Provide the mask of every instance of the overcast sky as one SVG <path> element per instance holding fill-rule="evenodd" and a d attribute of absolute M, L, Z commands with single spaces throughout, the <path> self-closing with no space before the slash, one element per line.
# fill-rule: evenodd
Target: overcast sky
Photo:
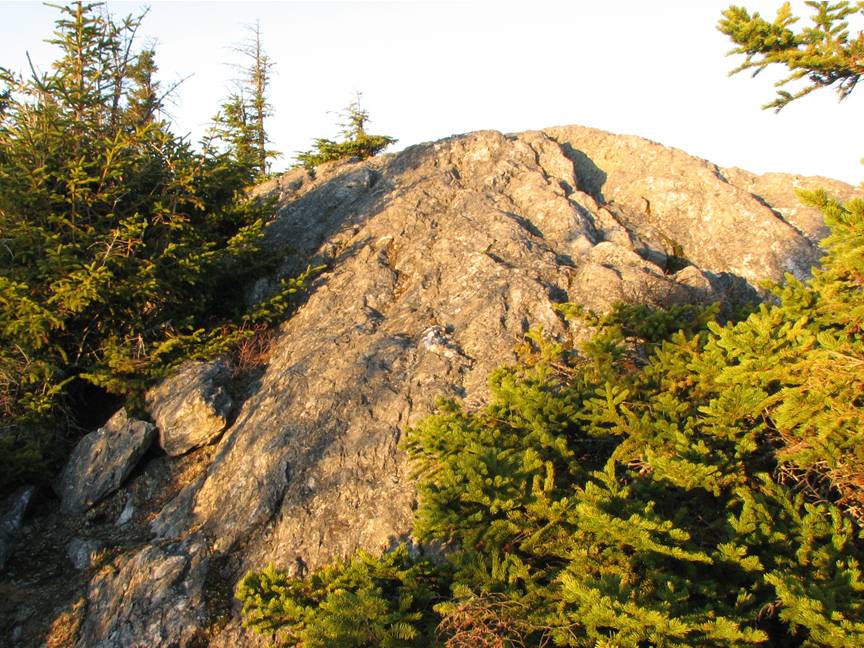
<path fill-rule="evenodd" d="M 165 83 L 190 76 L 180 87 L 172 111 L 176 131 L 197 141 L 229 89 L 235 47 L 246 37 L 245 26 L 260 20 L 265 49 L 276 65 L 270 95 L 276 113 L 267 126 L 275 148 L 286 154 L 274 167 L 285 168 L 296 151 L 310 148 L 313 137 L 334 137 L 339 112 L 359 89 L 372 119 L 369 130 L 399 138 L 397 148 L 482 128 L 511 132 L 572 123 L 645 137 L 727 166 L 737 166 L 757 172 L 780 171 L 835 177 L 855 184 L 864 179 L 864 131 L 861 120 L 864 90 L 839 104 L 831 91 L 822 91 L 786 107 L 779 115 L 759 108 L 773 98 L 772 76 L 726 75 L 737 61 L 724 55 L 732 46 L 715 28 L 722 9 L 731 3 L 712 0 L 571 0 L 564 2 L 523 1 L 319 2 L 152 2 L 142 30 L 143 42 L 155 41 L 161 76 Z M 27 50 L 38 67 L 45 69 L 54 57 L 42 40 L 50 35 L 57 11 L 36 2 L 0 2 L 0 66 L 24 70 Z M 772 18 L 782 0 L 737 1 Z M 113 14 L 138 13 L 144 3 L 109 2 Z M 803 2 L 791 3 L 801 14 Z"/>

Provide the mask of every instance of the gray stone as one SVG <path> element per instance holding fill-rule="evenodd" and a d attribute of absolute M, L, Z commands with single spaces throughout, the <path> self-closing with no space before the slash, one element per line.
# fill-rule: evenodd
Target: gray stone
<path fill-rule="evenodd" d="M 136 511 L 134 501 L 130 498 L 125 505 L 115 522 L 115 526 L 123 526 L 130 522 L 134 516 Z"/>
<path fill-rule="evenodd" d="M 71 540 L 67 547 L 67 556 L 77 570 L 83 570 L 88 569 L 94 565 L 99 551 L 101 551 L 104 545 L 97 540 L 89 539 L 84 539 L 76 537 Z"/>
<path fill-rule="evenodd" d="M 156 435 L 155 427 L 150 423 L 128 418 L 125 409 L 121 409 L 101 428 L 85 436 L 75 447 L 66 466 L 55 484 L 55 489 L 61 498 L 63 510 L 68 513 L 82 513 L 118 488 L 124 481 L 150 446 Z"/>
<path fill-rule="evenodd" d="M 810 191 L 820 189 L 827 191 L 835 199 L 845 202 L 861 194 L 860 190 L 840 181 L 822 177 L 811 177 L 781 173 L 768 173 L 759 175 L 737 168 L 723 168 L 722 175 L 729 183 L 750 193 L 754 198 L 767 206 L 786 222 L 812 241 L 817 242 L 828 234 L 828 230 L 819 211 L 803 205 L 797 194 L 798 190 Z"/>
<path fill-rule="evenodd" d="M 181 455 L 195 448 L 212 442 L 225 428 L 233 404 L 226 387 L 230 374 L 222 362 L 188 362 L 183 365 L 180 370 L 149 391 L 146 396 L 148 409 L 159 431 L 160 445 L 169 456 Z"/>
<path fill-rule="evenodd" d="M 6 498 L 0 511 L 0 569 L 4 568 L 11 551 L 11 547 L 15 534 L 21 527 L 25 515 L 31 503 L 35 490 L 34 486 L 23 486 Z"/>
<path fill-rule="evenodd" d="M 746 292 L 761 279 L 781 279 L 787 269 L 805 277 L 820 255 L 814 241 L 751 192 L 726 179 L 716 166 L 640 138 L 617 136 L 586 128 L 572 127 L 509 135 L 489 131 L 460 136 L 355 163 L 323 165 L 312 176 L 299 169 L 258 189 L 278 199 L 278 213 L 265 234 L 271 252 L 292 249 L 274 277 L 258 283 L 257 293 L 313 263 L 328 263 L 328 270 L 312 286 L 304 306 L 279 329 L 266 372 L 214 449 L 212 463 L 163 508 L 152 522 L 153 543 L 118 557 L 115 570 L 97 574 L 90 583 L 89 610 L 78 646 L 184 646 L 208 620 L 203 585 L 209 569 L 225 564 L 232 584 L 247 569 L 269 564 L 295 570 L 297 556 L 308 570 L 360 548 L 377 552 L 410 532 L 415 493 L 398 441 L 404 431 L 430 413 L 438 397 L 457 397 L 476 407 L 487 398 L 490 371 L 515 359 L 514 348 L 529 326 L 542 326 L 547 335 L 583 335 L 566 327 L 554 307 L 564 299 L 601 311 L 617 301 L 709 300 Z M 211 648 L 255 644 L 235 617 L 218 637 L 207 637 Z M 684 257 L 691 265 L 670 264 L 672 256 Z"/>
<path fill-rule="evenodd" d="M 12 534 L 20 528 L 24 517 L 29 507 L 35 492 L 35 487 L 31 486 L 25 486 L 20 488 L 6 498 L 3 508 L 0 511 L 0 533 Z"/>

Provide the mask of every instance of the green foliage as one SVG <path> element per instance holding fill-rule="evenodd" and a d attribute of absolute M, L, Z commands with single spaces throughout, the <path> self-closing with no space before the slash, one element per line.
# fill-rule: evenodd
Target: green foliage
<path fill-rule="evenodd" d="M 841 205 L 816 192 L 805 197 L 823 210 L 834 233 L 824 242 L 827 253 L 822 268 L 807 285 L 789 278 L 785 287 L 775 289 L 778 299 L 738 322 L 718 323 L 716 306 L 657 309 L 622 304 L 606 316 L 587 315 L 571 304 L 561 307 L 568 318 L 585 317 L 599 332 L 578 352 L 532 331 L 516 366 L 498 370 L 490 378 L 490 404 L 472 413 L 450 401 L 406 435 L 403 446 L 410 459 L 419 494 L 413 534 L 423 543 L 440 543 L 448 549 L 433 567 L 450 587 L 448 598 L 434 605 L 439 640 L 450 646 L 595 645 L 861 645 L 864 641 L 864 578 L 861 574 L 864 465 L 864 344 L 860 324 L 864 306 L 864 201 Z M 295 592 L 309 583 L 283 578 L 278 584 L 264 584 L 255 596 L 267 596 L 276 608 L 299 600 Z M 292 622 L 258 605 L 245 611 L 264 632 L 279 632 Z M 352 599 L 341 612 L 362 627 L 378 616 Z M 290 644 L 315 645 L 298 633 L 287 635 Z M 361 553 L 364 569 L 375 571 L 377 562 Z M 306 616 L 306 633 L 323 621 Z M 359 597 L 367 586 L 355 583 L 349 591 Z M 250 600 L 249 590 L 240 589 L 240 599 Z"/>
<path fill-rule="evenodd" d="M 53 40 L 61 54 L 48 73 L 24 78 L 4 70 L 0 120 L 0 425 L 0 488 L 38 472 L 63 450 L 59 442 L 73 421 L 62 400 L 69 383 L 84 380 L 115 393 L 132 393 L 183 357 L 224 347 L 252 321 L 242 322 L 237 289 L 269 262 L 259 252 L 262 223 L 270 208 L 265 202 L 246 200 L 244 191 L 250 177 L 247 167 L 228 155 L 208 149 L 202 155 L 172 133 L 160 113 L 162 97 L 153 76 L 156 68 L 153 49 L 136 50 L 134 37 L 142 16 L 115 21 L 96 4 L 73 3 L 60 8 Z M 266 307 L 284 306 L 289 293 L 284 293 Z M 308 274 L 287 291 L 299 288 Z"/>
<path fill-rule="evenodd" d="M 779 110 L 791 102 L 819 88 L 834 86 L 841 100 L 852 92 L 864 71 L 864 33 L 850 36 L 847 18 L 864 12 L 864 2 L 844 2 L 810 1 L 805 3 L 814 10 L 812 25 L 798 31 L 791 29 L 799 19 L 793 15 L 788 1 L 780 7 L 773 22 L 768 22 L 757 13 L 751 15 L 745 8 L 733 6 L 724 11 L 718 29 L 738 45 L 729 54 L 745 54 L 747 59 L 733 73 L 748 69 L 754 70 L 754 76 L 769 66 L 779 65 L 789 69 L 789 75 L 777 83 L 777 98 L 764 107 Z M 784 86 L 805 79 L 805 85 L 793 93 L 785 90 Z"/>
<path fill-rule="evenodd" d="M 350 561 L 333 563 L 301 579 L 292 578 L 271 566 L 261 572 L 247 574 L 238 586 L 237 597 L 243 601 L 244 625 L 263 635 L 274 635 L 283 645 L 301 645 L 310 648 L 328 648 L 334 646 L 349 648 L 391 648 L 428 647 L 436 645 L 434 634 L 436 619 L 432 612 L 432 604 L 444 595 L 449 581 L 445 572 L 423 558 L 412 558 L 405 546 L 401 546 L 378 559 L 360 551 Z"/>
<path fill-rule="evenodd" d="M 354 101 L 347 107 L 344 115 L 346 122 L 341 125 L 343 130 L 339 133 L 343 139 L 339 143 L 323 138 L 316 139 L 313 150 L 297 153 L 296 159 L 300 165 L 311 170 L 316 166 L 329 161 L 353 158 L 364 159 L 375 155 L 398 140 L 388 136 L 368 134 L 365 130 L 365 125 L 369 118 L 368 112 L 360 106 L 360 95 L 358 94 Z"/>
<path fill-rule="evenodd" d="M 279 153 L 267 148 L 269 141 L 266 133 L 265 120 L 273 115 L 268 95 L 274 64 L 262 47 L 260 25 L 256 24 L 249 28 L 250 34 L 246 42 L 236 50 L 247 63 L 238 66 L 241 77 L 234 81 L 232 90 L 213 120 L 208 146 L 221 145 L 238 167 L 247 169 L 249 181 L 260 180 L 267 176 L 270 166 L 270 160 Z"/>

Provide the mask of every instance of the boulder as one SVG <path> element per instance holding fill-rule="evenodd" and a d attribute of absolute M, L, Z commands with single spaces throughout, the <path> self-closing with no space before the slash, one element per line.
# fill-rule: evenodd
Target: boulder
<path fill-rule="evenodd" d="M 169 456 L 181 455 L 193 449 L 210 443 L 224 431 L 232 408 L 232 400 L 226 388 L 230 377 L 227 367 L 221 362 L 193 362 L 186 362 L 180 370 L 149 391 L 146 396 L 148 411 L 158 427 L 160 445 Z"/>
<path fill-rule="evenodd" d="M 82 438 L 74 449 L 66 466 L 55 484 L 55 490 L 61 498 L 64 512 L 74 514 L 82 513 L 119 488 L 149 448 L 156 435 L 155 427 L 151 423 L 129 418 L 125 409 L 120 409 L 104 426 Z"/>

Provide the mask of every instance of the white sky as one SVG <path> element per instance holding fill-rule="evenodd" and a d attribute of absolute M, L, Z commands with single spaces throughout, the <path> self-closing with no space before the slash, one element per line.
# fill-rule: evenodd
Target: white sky
<path fill-rule="evenodd" d="M 310 148 L 313 137 L 335 137 L 337 113 L 359 89 L 372 119 L 368 130 L 399 138 L 397 148 L 482 128 L 512 132 L 573 123 L 646 137 L 726 166 L 739 166 L 756 172 L 779 171 L 834 177 L 856 184 L 863 179 L 864 131 L 861 127 L 862 89 L 839 105 L 832 91 L 820 91 L 785 108 L 779 115 L 759 108 L 773 98 L 772 82 L 780 76 L 726 76 L 737 60 L 725 57 L 732 44 L 715 29 L 721 10 L 733 2 L 710 0 L 571 0 L 567 2 L 520 1 L 319 2 L 152 2 L 141 35 L 156 42 L 157 63 L 166 82 L 193 75 L 181 85 L 173 112 L 176 131 L 197 141 L 228 91 L 233 47 L 245 39 L 244 26 L 260 19 L 265 49 L 276 65 L 270 96 L 276 113 L 267 126 L 275 148 L 286 154 L 273 168 L 285 168 L 296 151 Z M 52 59 L 51 49 L 40 41 L 50 36 L 57 11 L 35 2 L 0 2 L 0 66 L 24 71 L 26 50 L 43 70 Z M 771 18 L 783 0 L 735 0 Z M 109 2 L 114 15 L 134 14 L 144 5 L 136 2 Z M 791 3 L 799 15 L 809 15 L 801 1 Z"/>

